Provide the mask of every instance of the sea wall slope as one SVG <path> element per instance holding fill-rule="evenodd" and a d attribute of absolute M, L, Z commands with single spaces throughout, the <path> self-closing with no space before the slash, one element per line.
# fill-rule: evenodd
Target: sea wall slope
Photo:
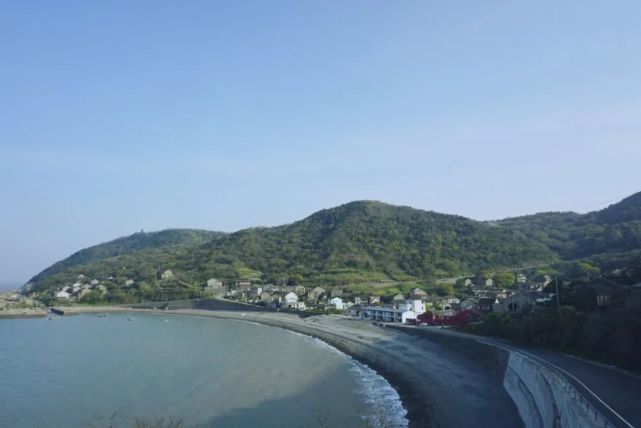
<path fill-rule="evenodd" d="M 513 400 L 526 427 L 538 428 L 559 427 L 577 428 L 582 427 L 611 427 L 618 426 L 604 416 L 581 391 L 580 392 L 565 374 L 553 366 L 535 357 L 507 346 L 484 342 L 468 336 L 445 333 L 437 329 L 429 328 L 396 327 L 408 333 L 435 342 L 449 349 L 460 353 L 482 364 L 485 368 L 501 378 L 503 386 Z"/>

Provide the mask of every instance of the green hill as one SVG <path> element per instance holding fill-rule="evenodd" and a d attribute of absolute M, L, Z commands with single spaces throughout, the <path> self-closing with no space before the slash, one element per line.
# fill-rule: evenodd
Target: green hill
<path fill-rule="evenodd" d="M 230 234 L 217 241 L 206 245 L 207 263 L 223 268 L 225 264 L 238 262 L 263 273 L 265 279 L 271 281 L 292 275 L 317 282 L 336 284 L 381 279 L 403 280 L 449 276 L 472 272 L 482 268 L 508 267 L 553 261 L 557 256 L 545 246 L 529 240 L 520 232 L 460 217 L 370 201 L 360 201 L 320 211 L 303 220 L 288 225 L 272 228 L 253 228 Z"/>
<path fill-rule="evenodd" d="M 320 211 L 298 222 L 277 227 L 245 229 L 231 234 L 190 230 L 169 230 L 152 233 L 139 233 L 80 251 L 48 268 L 31 279 L 28 286 L 35 291 L 52 290 L 74 282 L 79 275 L 98 279 L 106 284 L 110 291 L 120 288 L 128 280 L 134 281 L 135 295 L 170 297 L 190 295 L 201 287 L 208 278 L 215 277 L 228 282 L 240 277 L 265 282 L 288 281 L 292 283 L 333 285 L 385 281 L 429 281 L 439 278 L 473 274 L 483 269 L 498 270 L 586 258 L 596 264 L 627 263 L 641 251 L 641 192 L 603 210 L 582 215 L 575 213 L 544 213 L 492 222 L 480 222 L 462 217 L 369 201 L 359 201 Z M 161 273 L 170 269 L 174 275 L 171 279 L 161 279 Z"/>
<path fill-rule="evenodd" d="M 143 276 L 143 272 L 156 269 L 151 266 L 159 266 L 166 263 L 188 249 L 219 238 L 224 235 L 224 233 L 189 229 L 169 229 L 158 232 L 140 232 L 81 250 L 47 268 L 32 278 L 27 285 L 27 289 L 35 291 L 62 286 L 74 280 L 80 274 L 93 278 L 105 279 L 112 277 L 118 279 Z"/>
<path fill-rule="evenodd" d="M 566 260 L 602 256 L 606 254 L 614 254 L 630 252 L 641 250 L 641 191 L 621 201 L 602 210 L 589 213 L 582 215 L 570 212 L 560 213 L 543 213 L 527 216 L 507 219 L 497 222 L 500 226 L 520 231 L 532 241 L 540 243 L 555 251 L 562 258 Z"/>

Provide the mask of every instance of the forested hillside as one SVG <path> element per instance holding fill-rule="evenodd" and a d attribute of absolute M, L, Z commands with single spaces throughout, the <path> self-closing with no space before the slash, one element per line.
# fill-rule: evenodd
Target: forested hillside
<path fill-rule="evenodd" d="M 208 278 L 215 277 L 227 282 L 242 278 L 260 282 L 281 282 L 332 285 L 382 281 L 430 281 L 439 278 L 473 274 L 481 270 L 495 271 L 581 259 L 599 266 L 612 266 L 636 260 L 641 249 L 641 194 L 637 194 L 603 210 L 582 215 L 575 213 L 544 213 L 492 222 L 480 222 L 462 217 L 369 201 L 360 201 L 321 211 L 292 224 L 268 228 L 252 228 L 229 234 L 191 230 L 169 230 L 152 233 L 139 233 L 80 251 L 36 275 L 28 285 L 35 290 L 51 290 L 74 281 L 78 274 L 107 281 L 112 289 L 130 279 L 148 292 L 159 289 L 160 296 L 183 295 L 202 286 Z M 161 278 L 161 273 L 170 269 L 174 275 L 171 281 Z"/>
<path fill-rule="evenodd" d="M 390 205 L 372 201 L 360 201 L 320 211 L 301 221 L 281 227 L 248 229 L 228 235 L 207 245 L 208 263 L 218 276 L 224 276 L 225 266 L 235 262 L 241 262 L 252 269 L 259 271 L 269 280 L 291 276 L 335 284 L 371 279 L 389 278 L 399 280 L 452 276 L 476 271 L 482 268 L 496 268 L 517 266 L 556 260 L 555 254 L 542 244 L 528 240 L 521 232 L 456 216 Z"/>
<path fill-rule="evenodd" d="M 556 252 L 562 258 L 567 260 L 597 256 L 602 254 L 623 253 L 637 250 L 641 250 L 641 193 L 640 192 L 602 210 L 582 215 L 570 212 L 560 213 L 543 213 L 522 217 L 506 219 L 498 222 L 500 226 L 520 231 L 531 240 L 545 245 Z"/>

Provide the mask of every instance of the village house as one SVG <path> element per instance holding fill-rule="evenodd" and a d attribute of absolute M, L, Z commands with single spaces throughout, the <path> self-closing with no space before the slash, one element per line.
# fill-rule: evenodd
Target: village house
<path fill-rule="evenodd" d="M 600 278 L 590 282 L 577 285 L 571 288 L 571 291 L 568 297 L 570 304 L 582 310 L 591 310 L 596 307 L 603 307 L 610 306 L 621 307 L 625 305 L 625 301 L 628 297 L 629 293 L 626 287 L 622 285 L 605 278 Z"/>
<path fill-rule="evenodd" d="M 481 297 L 478 299 L 477 310 L 480 312 L 486 314 L 491 313 L 493 310 L 493 306 L 496 299 L 495 297 Z"/>
<path fill-rule="evenodd" d="M 65 290 L 61 290 L 56 293 L 55 296 L 56 299 L 64 299 L 68 300 L 71 296 L 71 294 Z"/>
<path fill-rule="evenodd" d="M 212 279 L 207 280 L 204 290 L 207 293 L 219 293 L 223 291 L 224 289 L 222 281 L 219 280 L 215 278 L 210 278 Z"/>
<path fill-rule="evenodd" d="M 342 297 L 343 295 L 343 289 L 341 288 L 333 288 L 330 293 L 330 297 Z"/>
<path fill-rule="evenodd" d="M 363 296 L 354 296 L 354 302 L 357 306 L 358 305 L 364 304 L 368 302 L 367 297 Z"/>
<path fill-rule="evenodd" d="M 445 310 L 450 309 L 454 309 L 456 305 L 457 309 L 458 308 L 460 304 L 460 299 L 454 296 L 448 295 L 450 296 L 445 296 L 440 299 L 439 302 L 440 306 Z"/>
<path fill-rule="evenodd" d="M 460 309 L 463 310 L 468 310 L 475 309 L 478 304 L 479 300 L 479 299 L 472 297 L 465 299 L 460 303 Z"/>
<path fill-rule="evenodd" d="M 224 293 L 226 298 L 235 299 L 242 299 L 246 298 L 246 292 L 243 291 L 238 289 L 232 289 Z"/>
<path fill-rule="evenodd" d="M 341 297 L 334 297 L 329 300 L 329 305 L 337 310 L 344 310 L 344 305 L 343 301 Z"/>
<path fill-rule="evenodd" d="M 362 316 L 362 309 L 363 309 L 362 305 L 358 304 L 355 304 L 350 306 L 347 310 L 347 315 L 352 316 L 350 317 L 361 318 Z"/>
<path fill-rule="evenodd" d="M 368 300 L 369 305 L 376 305 L 381 303 L 380 296 L 370 296 Z"/>
<path fill-rule="evenodd" d="M 362 310 L 362 318 L 367 320 L 394 323 L 406 323 L 410 320 L 415 320 L 417 315 L 415 312 L 395 308 L 392 306 L 376 306 L 374 307 L 367 307 Z"/>
<path fill-rule="evenodd" d="M 269 292 L 265 291 L 263 291 L 260 295 L 260 300 L 267 303 L 271 302 L 271 295 Z"/>
<path fill-rule="evenodd" d="M 258 286 L 253 286 L 248 292 L 248 298 L 252 300 L 260 300 L 260 294 L 261 296 L 263 290 L 262 287 Z"/>
<path fill-rule="evenodd" d="M 503 289 L 496 292 L 496 298 L 501 299 L 506 299 L 509 295 L 513 294 L 507 290 Z"/>
<path fill-rule="evenodd" d="M 88 288 L 83 288 L 77 292 L 76 297 L 79 300 L 83 298 L 92 291 Z"/>
<path fill-rule="evenodd" d="M 317 301 L 325 294 L 325 290 L 323 288 L 319 287 L 315 287 L 315 288 L 311 290 L 307 293 L 307 297 L 308 301 L 313 302 Z"/>
<path fill-rule="evenodd" d="M 417 299 L 400 302 L 397 302 L 391 305 L 377 306 L 369 306 L 361 309 L 361 318 L 374 321 L 407 323 L 411 321 L 416 322 L 417 316 L 425 312 L 425 307 L 422 301 Z"/>
<path fill-rule="evenodd" d="M 218 288 L 222 288 L 223 286 L 223 282 L 215 278 L 211 278 L 207 280 L 206 285 L 208 287 L 216 289 Z"/>
<path fill-rule="evenodd" d="M 641 308 L 641 283 L 637 283 L 629 287 L 626 300 L 625 302 L 626 308 L 630 309 Z"/>
<path fill-rule="evenodd" d="M 300 285 L 294 287 L 294 291 L 299 297 L 299 298 L 304 296 L 306 292 L 306 288 L 304 286 Z"/>
<path fill-rule="evenodd" d="M 427 298 L 427 293 L 424 291 L 418 288 L 413 288 L 410 293 L 410 297 L 414 299 L 423 299 Z"/>
<path fill-rule="evenodd" d="M 240 279 L 235 281 L 235 288 L 236 288 L 240 290 L 248 291 L 249 290 L 251 286 L 251 282 L 250 280 Z"/>
<path fill-rule="evenodd" d="M 289 292 L 284 296 L 282 301 L 281 306 L 285 308 L 298 310 L 303 311 L 307 309 L 305 303 L 298 300 L 298 296 L 293 292 Z"/>
<path fill-rule="evenodd" d="M 298 297 L 295 293 L 291 292 L 288 292 L 284 297 L 281 305 L 287 308 L 295 308 L 298 302 Z"/>
<path fill-rule="evenodd" d="M 395 305 L 397 305 L 405 302 L 405 298 L 404 295 L 399 293 L 399 294 L 394 295 L 392 299 L 392 303 Z"/>
<path fill-rule="evenodd" d="M 173 271 L 168 269 L 161 273 L 161 280 L 168 280 L 173 279 L 174 275 Z"/>
<path fill-rule="evenodd" d="M 283 300 L 283 295 L 282 295 L 279 290 L 278 292 L 274 292 L 270 294 L 270 298 L 271 302 L 277 305 L 280 305 Z"/>
<path fill-rule="evenodd" d="M 494 304 L 493 302 L 492 312 L 499 313 L 506 313 L 504 312 L 514 313 L 522 311 L 535 305 L 536 303 L 536 297 L 530 293 L 515 293 L 505 298 L 496 297 Z"/>

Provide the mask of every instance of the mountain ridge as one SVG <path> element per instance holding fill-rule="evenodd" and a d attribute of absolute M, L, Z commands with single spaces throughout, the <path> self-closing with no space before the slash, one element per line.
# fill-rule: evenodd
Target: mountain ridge
<path fill-rule="evenodd" d="M 173 269 L 185 283 L 201 284 L 209 277 L 231 280 L 244 277 L 263 282 L 287 280 L 333 285 L 382 280 L 407 281 L 468 274 L 484 269 L 497 270 L 544 263 L 552 263 L 614 252 L 621 253 L 641 249 L 641 192 L 601 210 L 583 214 L 571 212 L 546 212 L 489 222 L 370 200 L 355 201 L 318 211 L 300 220 L 280 226 L 247 228 L 231 233 L 212 232 L 187 229 L 170 229 L 141 235 L 135 234 L 82 250 L 40 272 L 29 281 L 30 289 L 43 290 L 57 287 L 84 271 L 91 275 L 116 278 L 116 282 L 132 277 L 138 282 L 158 284 L 160 270 Z"/>

